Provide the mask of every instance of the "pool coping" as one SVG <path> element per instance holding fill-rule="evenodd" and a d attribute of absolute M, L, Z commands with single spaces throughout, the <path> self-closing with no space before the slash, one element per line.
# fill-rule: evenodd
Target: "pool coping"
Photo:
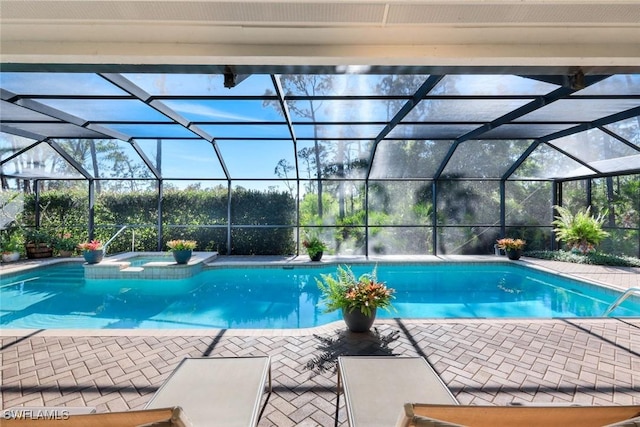
<path fill-rule="evenodd" d="M 35 337 L 72 337 L 95 336 L 109 337 L 126 336 L 139 336 L 143 337 L 152 336 L 160 337 L 183 336 L 198 337 L 223 336 L 237 336 L 242 337 L 255 336 L 274 337 L 285 336 L 289 337 L 328 334 L 344 331 L 345 327 L 344 321 L 338 320 L 325 325 L 310 328 L 288 329 L 235 329 L 213 328 L 189 329 L 4 329 L 0 330 L 0 337 L 30 338 Z M 604 319 L 618 319 L 613 317 L 560 317 L 538 318 L 516 317 L 512 318 L 394 318 L 376 319 L 374 325 L 396 325 L 399 320 L 405 323 L 414 325 L 453 324 L 476 324 L 480 325 L 501 324 L 508 322 L 525 322 L 531 324 L 545 324 L 551 321 L 560 320 L 577 320 L 581 322 L 599 324 Z"/>

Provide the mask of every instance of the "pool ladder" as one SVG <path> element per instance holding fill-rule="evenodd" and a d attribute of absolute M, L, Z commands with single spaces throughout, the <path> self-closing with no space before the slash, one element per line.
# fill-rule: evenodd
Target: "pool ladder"
<path fill-rule="evenodd" d="M 606 317 L 629 297 L 632 293 L 636 292 L 640 292 L 640 287 L 632 287 L 630 288 L 629 288 L 609 306 L 603 314 L 602 317 Z"/>
<path fill-rule="evenodd" d="M 122 227 L 104 244 L 103 249 L 104 253 L 106 254 L 107 248 L 110 243 L 120 234 L 126 229 L 129 227 L 125 225 L 125 226 Z"/>

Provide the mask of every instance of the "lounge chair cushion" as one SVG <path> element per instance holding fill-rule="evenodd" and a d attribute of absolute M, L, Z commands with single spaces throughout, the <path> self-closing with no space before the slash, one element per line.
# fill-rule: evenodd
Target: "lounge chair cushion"
<path fill-rule="evenodd" d="M 398 418 L 398 411 L 407 402 L 425 401 L 443 404 L 457 404 L 456 400 L 437 374 L 423 357 L 350 356 L 339 357 L 339 380 L 343 385 L 348 422 L 350 426 L 379 427 L 392 427 Z"/>
<path fill-rule="evenodd" d="M 474 406 L 419 404 L 404 404 L 404 417 L 395 425 L 404 427 L 447 426 L 482 427 L 493 427 L 499 425 L 507 425 L 511 427 L 562 427 L 569 426 L 592 427 L 635 427 L 640 426 L 640 406 L 492 406 Z"/>
<path fill-rule="evenodd" d="M 157 408 L 175 405 L 182 407 L 195 427 L 211 427 L 220 426 L 227 427 L 240 426 L 244 427 L 256 425 L 260 414 L 262 397 L 268 380 L 270 389 L 270 357 L 239 357 L 187 358 L 182 361 L 147 404 L 145 408 Z"/>
<path fill-rule="evenodd" d="M 65 419 L 30 419 L 28 414 L 25 414 L 28 418 L 20 419 L 4 419 L 1 423 L 3 427 L 32 427 L 88 427 L 193 427 L 182 409 L 178 407 L 172 408 L 162 408 L 146 410 L 135 410 L 123 412 L 89 413 L 81 414 L 77 411 Z M 59 410 L 64 410 L 64 407 L 58 407 Z"/>

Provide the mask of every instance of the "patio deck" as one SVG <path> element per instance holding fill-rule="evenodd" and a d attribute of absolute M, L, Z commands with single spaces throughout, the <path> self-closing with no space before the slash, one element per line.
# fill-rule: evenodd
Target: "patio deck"
<path fill-rule="evenodd" d="M 38 330 L 21 336 L 2 333 L 0 364 L 2 371 L 2 408 L 17 406 L 94 406 L 101 412 L 142 408 L 178 363 L 186 356 L 233 356 L 269 354 L 272 358 L 274 390 L 261 417 L 259 426 L 331 426 L 335 424 L 336 380 L 335 363 L 339 355 L 388 355 L 425 356 L 462 404 L 503 405 L 510 402 L 571 402 L 588 405 L 623 404 L 640 404 L 640 319 L 611 319 L 432 320 L 379 320 L 370 334 L 345 333 L 342 321 L 314 329 L 294 330 L 102 330 L 82 331 Z M 624 288 L 639 285 L 639 269 L 585 266 L 526 259 L 528 263 Z M 347 425 L 344 410 L 340 407 L 337 425 Z"/>

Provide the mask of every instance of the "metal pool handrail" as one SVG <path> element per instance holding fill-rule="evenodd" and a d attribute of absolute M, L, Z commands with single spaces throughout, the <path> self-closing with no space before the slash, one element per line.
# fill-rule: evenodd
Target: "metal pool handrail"
<path fill-rule="evenodd" d="M 39 279 L 41 277 L 31 277 L 33 278 L 29 278 L 20 280 L 0 286 L 0 288 L 4 288 L 12 286 L 19 284 L 23 284 L 26 282 L 27 282 Z"/>
<path fill-rule="evenodd" d="M 640 292 L 640 287 L 633 287 L 629 288 L 609 306 L 605 311 L 602 316 L 602 317 L 606 317 L 634 292 Z"/>
<path fill-rule="evenodd" d="M 125 225 L 118 230 L 103 246 L 103 251 L 106 255 L 107 248 L 110 243 L 122 232 L 129 226 Z"/>

